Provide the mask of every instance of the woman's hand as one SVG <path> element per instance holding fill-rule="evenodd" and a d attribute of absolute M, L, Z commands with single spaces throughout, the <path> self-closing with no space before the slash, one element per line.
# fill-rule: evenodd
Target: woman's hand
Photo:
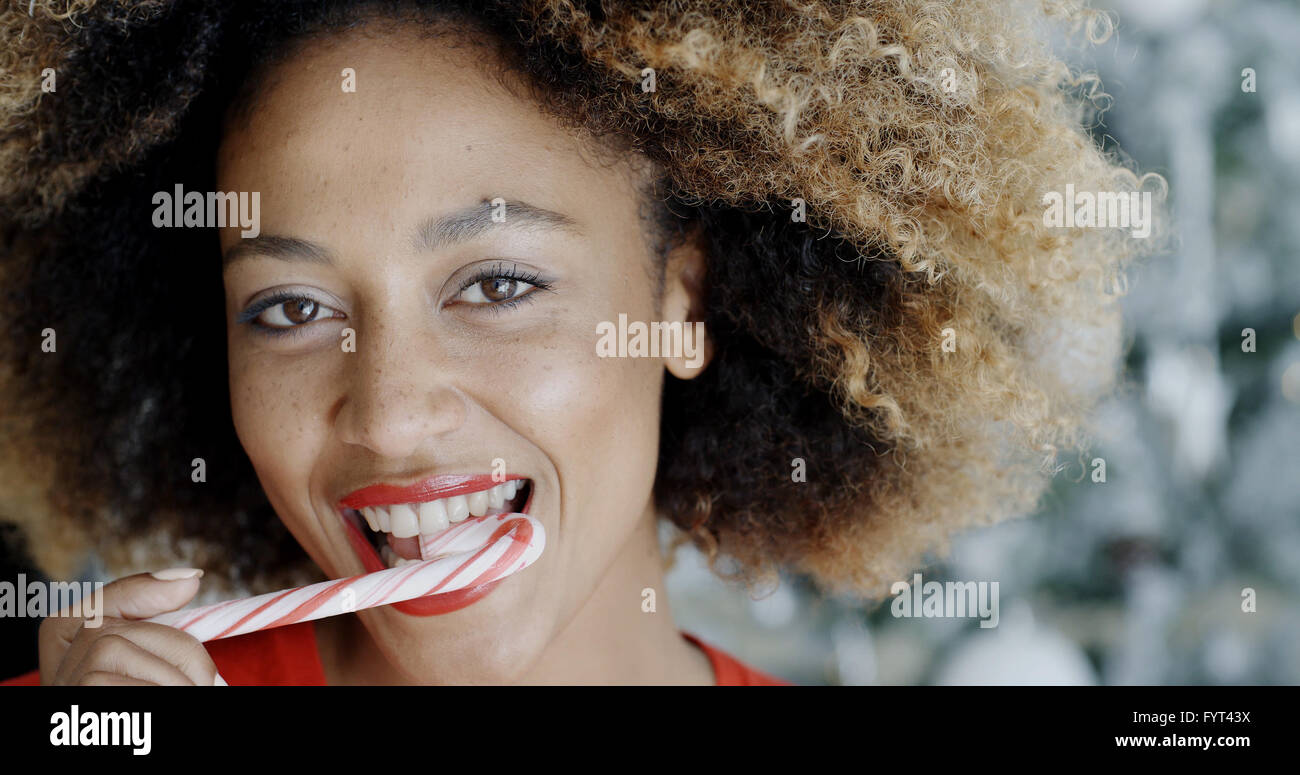
<path fill-rule="evenodd" d="M 87 617 L 52 616 L 43 621 L 39 630 L 39 665 L 41 685 L 224 685 L 210 656 L 198 640 L 186 633 L 165 625 L 136 621 L 181 608 L 197 594 L 202 571 L 191 569 L 172 569 L 154 574 L 139 574 L 119 579 L 103 587 L 101 604 L 103 617 L 100 626 L 86 626 Z"/>

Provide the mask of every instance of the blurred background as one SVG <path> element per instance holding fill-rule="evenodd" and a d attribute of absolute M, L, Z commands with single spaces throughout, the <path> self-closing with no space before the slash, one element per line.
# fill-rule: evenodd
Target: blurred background
<path fill-rule="evenodd" d="M 1097 143 L 1121 148 L 1144 170 L 1167 177 L 1180 239 L 1170 254 L 1149 261 L 1132 275 L 1125 304 L 1130 347 L 1127 388 L 1101 408 L 1094 455 L 1106 459 L 1106 482 L 1095 482 L 1075 467 L 1059 476 L 1038 514 L 961 537 L 947 560 L 922 569 L 926 581 L 998 581 L 1001 620 L 996 628 L 980 629 L 976 619 L 894 618 L 887 603 L 871 608 L 816 596 L 805 582 L 793 577 L 760 601 L 712 576 L 694 550 L 681 549 L 666 590 L 679 626 L 771 673 L 802 684 L 937 684 L 992 683 L 1110 684 L 1300 684 L 1300 154 L 1300 4 L 1291 0 L 1124 0 L 1093 4 L 1114 12 L 1118 30 L 1106 44 L 1083 51 L 1062 46 L 1063 57 L 1100 75 L 1114 102 L 1095 131 Z M 0 677 L 36 667 L 36 620 L 9 621 L 0 642 Z M 15 535 L 0 532 L 0 578 L 33 573 L 14 552 Z M 1245 588 L 1255 590 L 1255 613 L 1241 610 Z M 1244 328 L 1254 331 L 1254 352 L 1243 352 Z"/>
<path fill-rule="evenodd" d="M 961 537 L 946 560 L 921 570 L 926 581 L 999 581 L 1000 623 L 982 630 L 975 619 L 895 618 L 886 603 L 873 608 L 817 598 L 801 579 L 790 579 L 760 601 L 713 579 L 697 553 L 683 548 L 669 580 L 669 597 L 680 626 L 769 672 L 803 684 L 1300 684 L 1300 4 L 1292 0 L 1101 0 L 1092 6 L 1113 12 L 1117 34 L 1091 50 L 1062 46 L 1061 55 L 1082 69 L 1096 71 L 1114 102 L 1093 134 L 1103 147 L 1119 146 L 1139 167 L 1167 177 L 1179 239 L 1170 254 L 1149 261 L 1131 275 L 1125 306 L 1130 349 L 1126 389 L 1101 408 L 1093 455 L 1106 460 L 1106 482 L 1095 482 L 1075 465 L 1059 476 L 1038 514 Z M 1255 613 L 1242 611 L 1245 588 L 1255 590 Z M 1244 328 L 1254 331 L 1254 352 L 1243 352 Z"/>

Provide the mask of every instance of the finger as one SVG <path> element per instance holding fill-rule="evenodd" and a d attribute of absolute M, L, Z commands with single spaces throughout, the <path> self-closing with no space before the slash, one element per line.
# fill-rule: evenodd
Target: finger
<path fill-rule="evenodd" d="M 82 676 L 77 685 L 86 686 L 154 686 L 158 684 L 129 676 L 125 676 L 101 671 L 93 671 Z"/>
<path fill-rule="evenodd" d="M 174 666 L 196 685 L 211 685 L 217 672 L 215 664 L 201 643 L 188 633 L 163 625 L 145 622 L 134 622 L 118 619 L 109 619 L 99 631 L 89 630 L 74 640 L 62 660 L 68 670 L 76 670 L 93 648 L 103 648 L 97 645 L 101 639 L 110 635 L 128 640 L 135 645 Z"/>
<path fill-rule="evenodd" d="M 96 638 L 80 661 L 56 677 L 56 683 L 71 684 L 80 684 L 82 676 L 96 672 L 116 674 L 159 685 L 193 685 L 193 681 L 186 674 L 171 663 L 122 636 L 114 633 L 105 633 Z"/>
<path fill-rule="evenodd" d="M 55 672 L 65 653 L 85 627 L 93 628 L 101 624 L 104 616 L 132 619 L 145 618 L 181 608 L 192 599 L 197 592 L 202 571 L 192 569 L 172 569 L 155 574 L 139 574 L 116 580 L 103 587 L 96 596 L 97 600 L 88 604 L 88 616 L 79 617 L 59 615 L 45 619 L 40 626 L 38 645 L 39 664 L 42 676 Z M 186 571 L 194 571 L 188 576 L 177 578 Z"/>
<path fill-rule="evenodd" d="M 185 674 L 195 685 L 212 685 L 217 674 L 216 665 L 203 645 L 190 634 L 165 625 L 145 622 L 130 622 L 115 626 L 112 632 L 128 639 L 138 646 L 169 663 Z"/>

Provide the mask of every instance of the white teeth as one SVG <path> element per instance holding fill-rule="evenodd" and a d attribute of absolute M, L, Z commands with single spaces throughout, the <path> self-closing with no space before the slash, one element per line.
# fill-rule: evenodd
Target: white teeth
<path fill-rule="evenodd" d="M 463 521 L 470 515 L 470 508 L 466 496 L 462 495 L 458 495 L 445 499 L 449 522 L 456 523 Z"/>
<path fill-rule="evenodd" d="M 411 505 L 402 504 L 392 506 L 390 511 L 391 529 L 392 535 L 398 538 L 410 538 L 419 534 L 419 526 L 416 513 Z"/>
<path fill-rule="evenodd" d="M 419 527 L 419 533 L 426 535 L 432 535 L 446 529 L 449 525 L 447 510 L 442 500 L 436 500 L 420 504 L 418 513 Z"/>
<path fill-rule="evenodd" d="M 422 503 L 395 504 L 384 507 L 374 506 L 362 508 L 358 512 L 372 531 L 391 534 L 395 538 L 411 538 L 419 535 L 432 536 L 446 529 L 451 525 L 464 521 L 470 516 L 485 516 L 488 512 L 499 513 L 509 508 L 508 501 L 514 499 L 522 489 L 521 480 L 514 479 L 491 488 L 466 495 L 458 495 Z M 384 546 L 383 558 L 391 566 L 403 559 Z"/>

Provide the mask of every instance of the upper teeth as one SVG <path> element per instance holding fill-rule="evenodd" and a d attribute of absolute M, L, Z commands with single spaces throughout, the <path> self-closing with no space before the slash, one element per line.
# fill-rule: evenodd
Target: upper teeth
<path fill-rule="evenodd" d="M 471 516 L 484 516 L 489 508 L 500 509 L 517 494 L 520 480 L 511 480 L 487 490 L 420 503 L 400 504 L 384 507 L 367 507 L 359 510 L 372 531 L 390 533 L 396 538 L 407 538 L 419 535 L 433 535 L 445 529 L 451 524 L 460 522 Z"/>

